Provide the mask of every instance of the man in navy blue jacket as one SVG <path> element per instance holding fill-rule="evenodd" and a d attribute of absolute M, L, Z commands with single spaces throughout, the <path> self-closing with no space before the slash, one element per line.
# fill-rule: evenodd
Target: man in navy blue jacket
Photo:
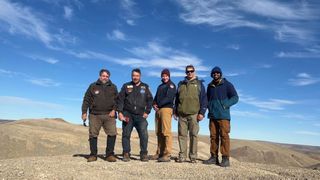
<path fill-rule="evenodd" d="M 222 70 L 218 67 L 214 67 L 211 72 L 212 82 L 208 84 L 207 92 L 208 102 L 208 111 L 209 109 L 208 117 L 210 120 L 209 128 L 210 130 L 210 139 L 211 143 L 210 150 L 211 156 L 208 160 L 204 161 L 204 164 L 219 164 L 218 154 L 219 144 L 221 138 L 221 144 L 220 149 L 222 156 L 222 161 L 220 165 L 224 167 L 230 166 L 229 158 L 230 156 L 230 140 L 229 136 L 230 130 L 230 107 L 238 102 L 239 98 L 235 89 L 233 85 L 228 81 L 224 78 L 222 78 Z"/>
<path fill-rule="evenodd" d="M 153 155 L 151 159 L 156 160 L 160 162 L 169 162 L 172 151 L 172 134 L 171 129 L 172 117 L 173 113 L 174 101 L 176 94 L 176 87 L 174 83 L 170 79 L 170 72 L 168 69 L 164 69 L 161 73 L 161 77 L 162 83 L 158 86 L 157 90 L 156 95 L 153 102 L 153 107 L 156 112 L 155 117 L 155 121 L 156 129 L 155 127 L 158 142 L 158 146 L 157 151 L 155 155 Z"/>

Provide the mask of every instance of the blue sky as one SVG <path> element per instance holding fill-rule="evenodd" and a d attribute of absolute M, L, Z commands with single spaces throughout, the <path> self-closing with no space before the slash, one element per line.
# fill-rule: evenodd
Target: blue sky
<path fill-rule="evenodd" d="M 217 65 L 221 67 L 225 77 L 234 84 L 240 96 L 240 102 L 232 108 L 232 126 L 231 137 L 239 139 L 250 139 L 299 144 L 320 145 L 320 71 L 320 18 L 319 11 L 320 5 L 318 1 L 298 0 L 291 1 L 261 0 L 240 0 L 236 1 L 226 0 L 167 0 L 140 1 L 136 0 L 89 0 L 85 1 L 75 0 L 26 0 L 22 1 L 10 0 L 0 0 L 0 119 L 11 119 L 53 117 L 61 117 L 72 123 L 80 123 L 82 97 L 89 84 L 98 78 L 98 72 L 102 67 L 111 70 L 111 78 L 120 90 L 123 83 L 130 81 L 131 68 L 138 67 L 142 68 L 142 80 L 149 84 L 154 95 L 157 86 L 160 82 L 160 71 L 164 68 L 170 68 L 173 82 L 177 83 L 184 77 L 184 67 L 189 64 L 195 65 L 197 74 L 207 84 L 211 81 L 210 70 Z M 208 134 L 208 119 L 201 121 L 201 134 Z M 154 111 L 149 118 L 149 129 L 154 129 Z M 174 120 L 173 126 L 176 132 L 177 124 Z"/>

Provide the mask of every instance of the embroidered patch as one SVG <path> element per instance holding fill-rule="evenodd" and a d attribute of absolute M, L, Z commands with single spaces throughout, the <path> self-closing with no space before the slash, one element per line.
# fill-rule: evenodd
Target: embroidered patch
<path fill-rule="evenodd" d="M 133 88 L 133 85 L 127 85 L 128 90 L 129 88 Z"/>
<path fill-rule="evenodd" d="M 141 89 L 146 89 L 146 87 L 145 86 L 141 86 Z"/>
<path fill-rule="evenodd" d="M 172 84 L 170 84 L 170 88 L 174 88 L 174 85 Z"/>
<path fill-rule="evenodd" d="M 99 90 L 95 90 L 94 92 L 96 95 L 100 93 Z"/>
<path fill-rule="evenodd" d="M 141 89 L 140 92 L 142 94 L 146 93 L 145 92 L 145 89 Z"/>

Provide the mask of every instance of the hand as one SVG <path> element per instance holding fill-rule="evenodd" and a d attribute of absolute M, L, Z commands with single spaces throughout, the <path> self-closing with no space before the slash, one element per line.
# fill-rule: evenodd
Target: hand
<path fill-rule="evenodd" d="M 153 107 L 155 111 L 158 111 L 159 109 L 156 103 L 155 105 L 154 103 Z"/>
<path fill-rule="evenodd" d="M 199 121 L 203 120 L 204 116 L 202 114 L 198 114 L 197 119 Z"/>
<path fill-rule="evenodd" d="M 119 114 L 118 118 L 120 121 L 124 121 L 125 119 L 125 118 L 121 112 L 119 112 Z"/>
<path fill-rule="evenodd" d="M 147 119 L 148 115 L 147 113 L 144 113 L 143 116 L 144 119 Z"/>
<path fill-rule="evenodd" d="M 114 116 L 115 118 L 115 110 L 113 110 L 109 113 L 109 117 L 113 118 Z"/>
<path fill-rule="evenodd" d="M 178 120 L 178 117 L 175 113 L 173 116 L 175 120 Z"/>
<path fill-rule="evenodd" d="M 82 114 L 82 117 L 81 117 L 84 122 L 86 121 L 87 117 L 87 113 Z"/>

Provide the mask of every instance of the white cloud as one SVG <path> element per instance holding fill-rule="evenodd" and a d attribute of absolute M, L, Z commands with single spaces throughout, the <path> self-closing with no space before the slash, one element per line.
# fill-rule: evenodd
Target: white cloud
<path fill-rule="evenodd" d="M 3 0 L 1 1 L 0 2 L 0 21 L 4 22 L 8 27 L 7 29 L 9 33 L 14 34 L 20 34 L 28 36 L 41 41 L 45 44 L 47 45 L 51 43 L 53 39 L 51 35 L 47 30 L 47 26 L 41 19 L 37 17 L 33 14 L 31 9 L 27 7 L 24 7 L 17 3 L 13 3 L 7 0 Z"/>
<path fill-rule="evenodd" d="M 126 35 L 122 32 L 121 31 L 116 29 L 117 30 L 113 30 L 112 33 L 108 34 L 110 33 L 107 34 L 108 39 L 113 40 L 120 40 L 124 41 L 127 40 Z"/>
<path fill-rule="evenodd" d="M 62 85 L 59 83 L 54 81 L 54 80 L 47 78 L 37 78 L 39 79 L 34 78 L 32 79 L 26 80 L 29 82 L 35 85 L 46 87 L 56 87 Z"/>
<path fill-rule="evenodd" d="M 319 132 L 305 131 L 297 131 L 294 133 L 302 135 L 316 136 L 320 136 L 320 133 Z"/>
<path fill-rule="evenodd" d="M 82 59 L 98 59 L 106 61 L 111 62 L 125 66 L 135 67 L 150 68 L 166 68 L 170 67 L 170 69 L 184 71 L 186 66 L 190 64 L 195 66 L 196 71 L 209 71 L 209 68 L 203 64 L 201 59 L 196 56 L 186 52 L 174 49 L 170 47 L 163 46 L 163 45 L 157 42 L 151 41 L 153 42 L 148 42 L 146 46 L 130 48 L 131 49 L 125 49 L 132 55 L 129 57 L 122 57 L 120 58 L 111 56 L 107 54 L 98 52 L 90 51 L 80 52 L 70 51 L 66 51 L 66 53 Z"/>
<path fill-rule="evenodd" d="M 238 44 L 231 44 L 227 46 L 228 49 L 239 50 L 240 50 L 240 45 Z"/>
<path fill-rule="evenodd" d="M 242 95 L 244 94 L 239 93 L 240 98 L 240 102 L 254 106 L 261 109 L 262 110 L 274 110 L 278 111 L 280 110 L 284 110 L 286 106 L 290 105 L 294 105 L 298 103 L 296 102 L 291 100 L 279 99 L 272 98 L 267 100 L 260 100 L 255 97 L 247 95 Z"/>
<path fill-rule="evenodd" d="M 194 25 L 201 25 L 199 24 L 209 25 L 217 29 L 245 27 L 273 31 L 277 40 L 285 42 L 292 42 L 300 44 L 306 44 L 314 41 L 314 32 L 303 27 L 313 23 L 315 19 L 319 19 L 318 7 L 316 5 L 312 6 L 304 2 L 280 2 L 272 0 L 262 0 L 258 1 L 254 0 L 241 0 L 237 1 L 229 0 L 177 0 L 176 2 L 181 6 L 183 10 L 179 17 L 187 23 Z"/>
<path fill-rule="evenodd" d="M 73 16 L 73 9 L 72 8 L 68 6 L 64 6 L 64 18 L 68 20 L 72 20 L 71 19 Z"/>
<path fill-rule="evenodd" d="M 170 73 L 170 77 L 184 77 L 187 75 L 183 72 L 181 72 L 171 71 Z M 160 78 L 161 74 L 161 70 L 157 71 L 149 71 L 147 75 L 149 76 L 158 77 Z M 201 73 L 199 74 L 196 73 L 196 76 L 200 78 L 204 78 L 208 76 L 206 75 Z"/>
<path fill-rule="evenodd" d="M 305 86 L 315 84 L 320 82 L 320 78 L 316 78 L 311 76 L 310 74 L 306 73 L 299 73 L 296 77 L 296 78 L 289 79 L 288 82 L 290 85 L 295 86 Z"/>
<path fill-rule="evenodd" d="M 283 51 L 278 53 L 276 56 L 280 58 L 320 58 L 320 46 L 318 45 L 316 45 L 305 49 L 301 51 L 293 51 L 285 52 Z"/>
<path fill-rule="evenodd" d="M 59 62 L 59 60 L 51 57 L 47 57 L 35 55 L 29 55 L 28 57 L 34 60 L 42 61 L 50 64 L 55 64 Z"/>
<path fill-rule="evenodd" d="M 124 11 L 122 16 L 127 24 L 132 26 L 136 24 L 135 21 L 135 19 L 139 18 L 141 16 L 137 13 L 136 6 L 136 2 L 133 0 L 120 0 L 120 5 L 121 7 Z"/>
<path fill-rule="evenodd" d="M 62 109 L 65 108 L 61 105 L 53 103 L 46 102 L 40 101 L 35 100 L 22 97 L 10 96 L 0 96 L 0 100 L 2 103 L 2 104 L 18 106 L 32 107 L 44 109 Z"/>

